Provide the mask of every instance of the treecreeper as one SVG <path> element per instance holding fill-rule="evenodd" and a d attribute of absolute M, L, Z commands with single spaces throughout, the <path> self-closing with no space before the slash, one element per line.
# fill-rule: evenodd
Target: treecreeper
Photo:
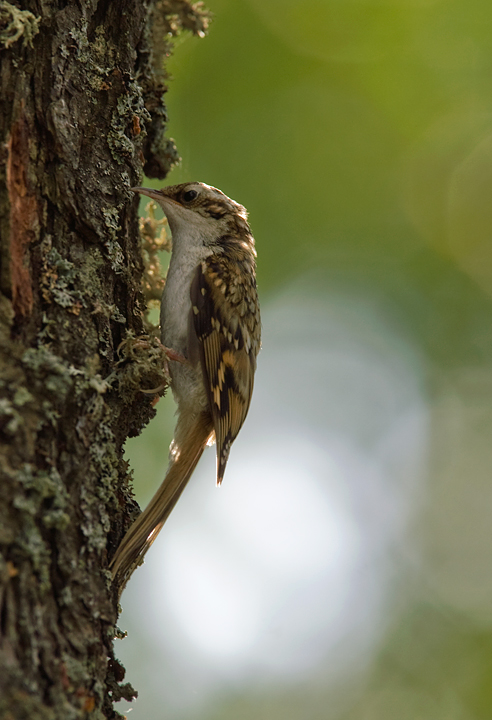
<path fill-rule="evenodd" d="M 161 340 L 167 351 L 171 389 L 177 404 L 177 421 L 166 476 L 149 504 L 123 537 L 110 566 L 114 577 L 119 576 L 123 585 L 140 562 L 166 521 L 190 478 L 206 446 L 215 440 L 217 459 L 217 485 L 222 482 L 231 447 L 245 420 L 251 400 L 257 356 L 260 348 L 261 323 L 256 284 L 256 255 L 254 239 L 248 222 L 246 209 L 215 188 L 199 182 L 192 182 L 156 190 L 138 187 L 131 190 L 154 199 L 164 209 L 172 235 L 172 253 L 161 305 Z"/>

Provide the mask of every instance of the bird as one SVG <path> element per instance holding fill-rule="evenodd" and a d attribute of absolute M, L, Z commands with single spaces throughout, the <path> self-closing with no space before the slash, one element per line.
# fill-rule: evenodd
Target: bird
<path fill-rule="evenodd" d="M 123 586 L 141 561 L 175 506 L 207 445 L 216 442 L 217 468 L 217 485 L 221 485 L 232 444 L 244 423 L 251 401 L 258 354 L 261 343 L 261 322 L 256 280 L 256 249 L 246 209 L 216 188 L 200 182 L 188 182 L 156 190 L 143 187 L 130 188 L 133 192 L 149 197 L 160 205 L 167 218 L 172 237 L 171 259 L 162 296 L 160 317 L 161 341 L 167 353 L 171 388 L 177 405 L 177 421 L 169 455 L 169 464 L 164 480 L 146 508 L 130 527 L 119 545 L 110 565 L 113 578 L 119 577 Z"/>

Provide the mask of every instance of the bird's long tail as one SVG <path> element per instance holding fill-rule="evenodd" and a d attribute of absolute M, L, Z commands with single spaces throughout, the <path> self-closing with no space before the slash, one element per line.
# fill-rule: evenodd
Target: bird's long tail
<path fill-rule="evenodd" d="M 212 421 L 209 413 L 203 412 L 194 418 L 186 417 L 186 413 L 180 414 L 175 431 L 175 438 L 171 447 L 171 461 L 164 480 L 146 508 L 129 529 L 120 544 L 111 562 L 110 567 L 114 577 L 118 576 L 120 588 L 123 588 L 134 570 L 141 562 L 145 554 L 157 536 L 174 507 L 192 474 L 205 448 L 213 433 Z"/>

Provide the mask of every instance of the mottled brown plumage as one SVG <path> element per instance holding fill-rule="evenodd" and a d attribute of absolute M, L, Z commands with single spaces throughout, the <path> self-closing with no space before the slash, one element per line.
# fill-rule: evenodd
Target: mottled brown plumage
<path fill-rule="evenodd" d="M 158 191 L 142 188 L 133 189 L 154 199 L 164 208 L 173 236 L 173 250 L 161 308 L 161 337 L 163 344 L 186 361 L 181 363 L 170 357 L 171 386 L 178 405 L 178 421 L 171 449 L 169 469 L 161 486 L 147 508 L 127 532 L 112 561 L 113 572 L 126 580 L 143 556 L 166 520 L 190 477 L 207 443 L 215 437 L 217 445 L 217 484 L 222 481 L 231 446 L 245 419 L 250 403 L 257 357 L 260 347 L 260 315 L 256 287 L 256 270 L 254 240 L 248 223 L 246 210 L 215 188 L 199 183 L 185 183 Z"/>

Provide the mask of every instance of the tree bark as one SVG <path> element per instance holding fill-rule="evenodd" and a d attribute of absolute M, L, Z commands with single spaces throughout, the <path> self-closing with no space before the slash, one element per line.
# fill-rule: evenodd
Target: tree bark
<path fill-rule="evenodd" d="M 119 363 L 118 348 L 129 334 L 143 334 L 140 285 L 143 270 L 136 214 L 137 201 L 129 189 L 140 182 L 143 167 L 149 176 L 163 178 L 177 158 L 175 146 L 164 137 L 166 119 L 162 59 L 170 50 L 166 38 L 184 27 L 201 36 L 207 27 L 207 13 L 183 0 L 17 0 L 17 4 L 0 1 L 0 614 L 0 719 L 37 720 L 122 717 L 113 710 L 113 701 L 135 695 L 113 653 L 118 593 L 107 570 L 108 560 L 138 509 L 132 499 L 122 447 L 127 437 L 138 433 L 153 415 L 152 400 L 139 389 L 156 386 L 159 369 L 143 358 L 140 363 Z"/>

